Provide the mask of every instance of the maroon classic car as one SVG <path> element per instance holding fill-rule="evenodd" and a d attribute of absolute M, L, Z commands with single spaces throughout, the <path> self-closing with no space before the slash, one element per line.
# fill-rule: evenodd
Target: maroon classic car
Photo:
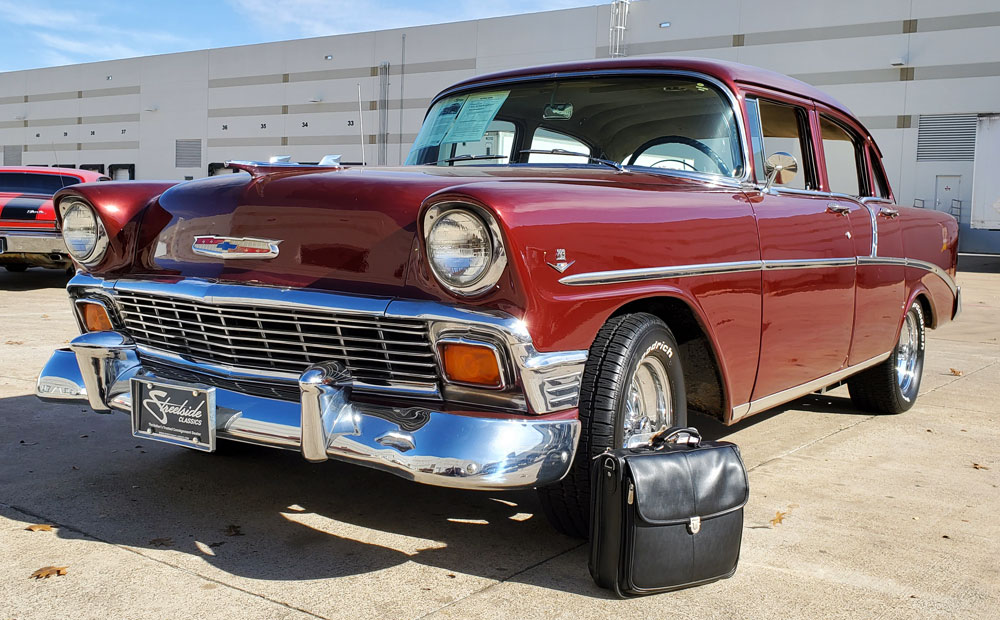
<path fill-rule="evenodd" d="M 64 236 L 80 269 L 68 286 L 82 334 L 52 356 L 37 382 L 37 395 L 48 400 L 85 399 L 97 412 L 126 411 L 134 434 L 210 452 L 221 438 L 298 450 L 311 462 L 334 458 L 389 471 L 422 483 L 473 489 L 538 488 L 547 514 L 560 531 L 585 536 L 588 517 L 588 464 L 604 449 L 643 442 L 659 427 L 686 424 L 691 410 L 731 423 L 845 380 L 855 407 L 875 413 L 898 413 L 910 408 L 919 392 L 926 330 L 952 321 L 960 309 L 955 273 L 958 226 L 950 215 L 895 205 L 875 141 L 847 108 L 804 82 L 746 66 L 704 60 L 638 58 L 547 66 L 475 77 L 436 96 L 404 167 L 379 168 L 231 162 L 245 173 L 181 183 L 114 182 L 70 187 L 55 195 Z"/>

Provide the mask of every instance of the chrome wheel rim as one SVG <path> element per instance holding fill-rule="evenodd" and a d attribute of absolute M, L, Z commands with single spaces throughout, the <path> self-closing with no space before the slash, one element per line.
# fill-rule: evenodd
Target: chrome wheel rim
<path fill-rule="evenodd" d="M 672 422 L 672 395 L 666 367 L 661 358 L 654 354 L 647 354 L 638 364 L 632 376 L 626 396 L 622 426 L 623 434 L 623 445 L 629 445 L 629 439 L 635 436 L 649 434 Z"/>
<path fill-rule="evenodd" d="M 901 392 L 905 397 L 909 397 L 916 380 L 916 369 L 920 347 L 918 319 L 914 312 L 908 312 L 904 321 L 895 353 L 895 362 L 897 383 Z"/>

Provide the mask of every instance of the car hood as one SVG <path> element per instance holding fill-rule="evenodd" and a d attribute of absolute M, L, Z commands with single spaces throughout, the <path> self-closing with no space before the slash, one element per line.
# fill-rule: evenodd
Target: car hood
<path fill-rule="evenodd" d="M 658 175 L 626 173 L 587 166 L 562 168 L 482 167 L 429 167 L 357 168 L 227 175 L 179 184 L 164 192 L 145 213 L 142 226 L 145 245 L 139 248 L 134 270 L 149 273 L 394 296 L 407 287 L 409 269 L 419 254 L 416 232 L 421 205 L 438 196 L 461 196 L 462 187 L 486 183 L 544 184 L 556 191 L 555 184 L 599 185 L 689 183 Z M 229 245 L 240 246 L 242 240 L 263 240 L 277 246 L 277 257 L 257 258 Z M 230 255 L 208 256 L 194 250 L 195 237 L 208 236 Z"/>

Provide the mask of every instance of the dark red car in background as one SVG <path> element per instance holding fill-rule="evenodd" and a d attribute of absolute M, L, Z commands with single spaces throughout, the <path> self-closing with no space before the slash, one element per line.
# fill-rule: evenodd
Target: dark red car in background
<path fill-rule="evenodd" d="M 51 197 L 62 188 L 81 183 L 108 180 L 106 176 L 92 171 L 52 167 L 9 167 L 0 167 L 0 263 L 9 271 L 19 272 L 33 266 L 63 269 L 73 266 L 58 228 Z"/>

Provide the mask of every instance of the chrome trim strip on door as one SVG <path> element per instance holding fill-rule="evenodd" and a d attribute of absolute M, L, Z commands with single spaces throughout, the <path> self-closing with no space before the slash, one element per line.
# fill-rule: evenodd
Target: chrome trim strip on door
<path fill-rule="evenodd" d="M 842 369 L 800 385 L 763 397 L 754 401 L 733 407 L 731 421 L 734 422 L 746 416 L 766 410 L 791 401 L 836 383 L 858 372 L 882 362 L 893 353 L 890 351 L 855 365 Z"/>
<path fill-rule="evenodd" d="M 737 261 L 733 262 L 643 268 L 584 273 L 565 276 L 558 281 L 564 285 L 579 286 L 638 281 L 731 273 L 762 270 L 763 261 Z"/>
<path fill-rule="evenodd" d="M 558 282 L 568 286 L 587 286 L 710 275 L 757 271 L 763 271 L 839 267 L 850 267 L 858 265 L 901 265 L 923 269 L 940 277 L 949 287 L 954 295 L 957 291 L 957 285 L 949 273 L 937 265 L 926 261 L 906 258 L 869 256 L 858 257 L 807 259 L 791 259 L 760 261 L 744 261 L 656 267 L 581 273 L 564 276 Z"/>

